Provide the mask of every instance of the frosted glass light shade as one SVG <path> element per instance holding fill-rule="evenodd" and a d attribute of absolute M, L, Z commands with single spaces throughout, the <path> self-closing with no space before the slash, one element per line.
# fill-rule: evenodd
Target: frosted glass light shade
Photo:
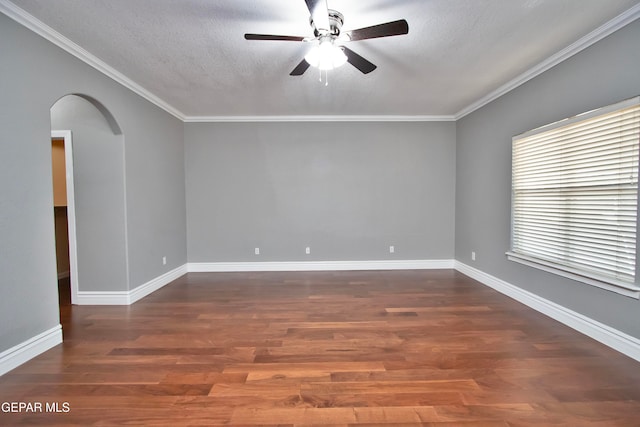
<path fill-rule="evenodd" d="M 335 45 L 329 40 L 324 40 L 312 48 L 305 57 L 305 60 L 312 66 L 324 70 L 330 70 L 341 66 L 347 62 L 347 58 L 343 51 L 340 47 Z"/>

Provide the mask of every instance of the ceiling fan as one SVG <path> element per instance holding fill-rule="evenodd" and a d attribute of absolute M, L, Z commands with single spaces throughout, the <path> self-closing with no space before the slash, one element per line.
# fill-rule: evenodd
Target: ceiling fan
<path fill-rule="evenodd" d="M 294 76 L 301 76 L 311 65 L 322 70 L 330 70 L 348 62 L 363 73 L 368 74 L 378 67 L 342 44 L 346 42 L 408 34 L 408 23 L 404 19 L 349 31 L 341 32 L 344 19 L 342 14 L 332 9 L 328 9 L 326 0 L 304 0 L 311 14 L 310 21 L 314 36 L 310 37 L 263 34 L 254 34 L 248 33 L 244 35 L 246 40 L 262 40 L 308 42 L 313 43 L 313 47 L 305 57 L 293 70 L 289 75 Z"/>

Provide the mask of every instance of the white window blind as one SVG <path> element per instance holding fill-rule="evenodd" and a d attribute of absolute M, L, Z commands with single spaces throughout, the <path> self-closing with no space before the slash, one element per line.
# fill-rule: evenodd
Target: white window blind
<path fill-rule="evenodd" d="M 640 96 L 629 100 L 593 111 L 531 131 L 513 138 L 512 165 L 512 238 L 509 258 L 548 270 L 565 272 L 574 278 L 598 285 L 605 284 L 629 290 L 636 298 L 639 290 L 635 283 L 636 257 L 636 227 L 638 184 L 638 166 L 640 131 Z"/>

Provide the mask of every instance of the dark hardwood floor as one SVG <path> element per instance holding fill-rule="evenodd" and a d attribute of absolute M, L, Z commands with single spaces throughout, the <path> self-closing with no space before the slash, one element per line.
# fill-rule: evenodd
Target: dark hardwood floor
<path fill-rule="evenodd" d="M 425 271 L 188 274 L 131 306 L 61 306 L 64 343 L 0 378 L 0 402 L 42 403 L 43 412 L 0 413 L 0 425 L 195 425 L 378 425 L 382 424 L 450 426 L 640 426 L 640 364 L 452 270 Z"/>

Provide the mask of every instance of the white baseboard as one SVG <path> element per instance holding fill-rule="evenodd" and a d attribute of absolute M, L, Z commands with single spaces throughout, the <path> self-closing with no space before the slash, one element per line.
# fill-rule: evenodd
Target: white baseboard
<path fill-rule="evenodd" d="M 129 291 L 96 292 L 86 291 L 78 291 L 77 305 L 130 305 L 166 285 L 172 281 L 187 273 L 187 265 L 185 264 Z"/>
<path fill-rule="evenodd" d="M 79 292 L 79 304 L 92 305 L 129 305 L 157 290 L 188 272 L 277 271 L 382 270 L 427 269 L 454 269 L 538 311 L 640 362 L 640 340 L 518 287 L 458 261 L 452 260 L 385 260 L 383 261 L 339 261 L 279 262 L 246 263 L 242 262 L 226 263 L 189 263 L 168 272 L 130 291 L 114 292 Z M 0 354 L 0 376 L 62 342 L 62 327 L 57 326 L 5 351 Z"/>
<path fill-rule="evenodd" d="M 130 305 L 130 291 L 111 291 L 107 292 L 93 291 L 78 291 L 76 302 L 77 305 Z"/>
<path fill-rule="evenodd" d="M 148 282 L 129 291 L 129 304 L 131 304 L 159 289 L 165 286 L 174 280 L 186 274 L 188 270 L 186 264 L 183 265 L 168 272 Z"/>
<path fill-rule="evenodd" d="M 455 269 L 464 274 L 536 310 L 630 357 L 640 362 L 640 340 L 636 338 L 574 311 L 511 284 L 460 262 L 455 261 Z"/>
<path fill-rule="evenodd" d="M 0 353 L 0 376 L 30 360 L 59 344 L 63 341 L 61 324 L 57 326 L 15 346 L 7 350 Z"/>
<path fill-rule="evenodd" d="M 380 270 L 437 269 L 454 269 L 455 261 L 451 259 L 445 259 L 443 260 L 385 260 L 363 261 L 303 261 L 281 262 L 222 262 L 200 263 L 188 263 L 188 272 L 238 272 L 295 271 L 339 271 Z"/>

